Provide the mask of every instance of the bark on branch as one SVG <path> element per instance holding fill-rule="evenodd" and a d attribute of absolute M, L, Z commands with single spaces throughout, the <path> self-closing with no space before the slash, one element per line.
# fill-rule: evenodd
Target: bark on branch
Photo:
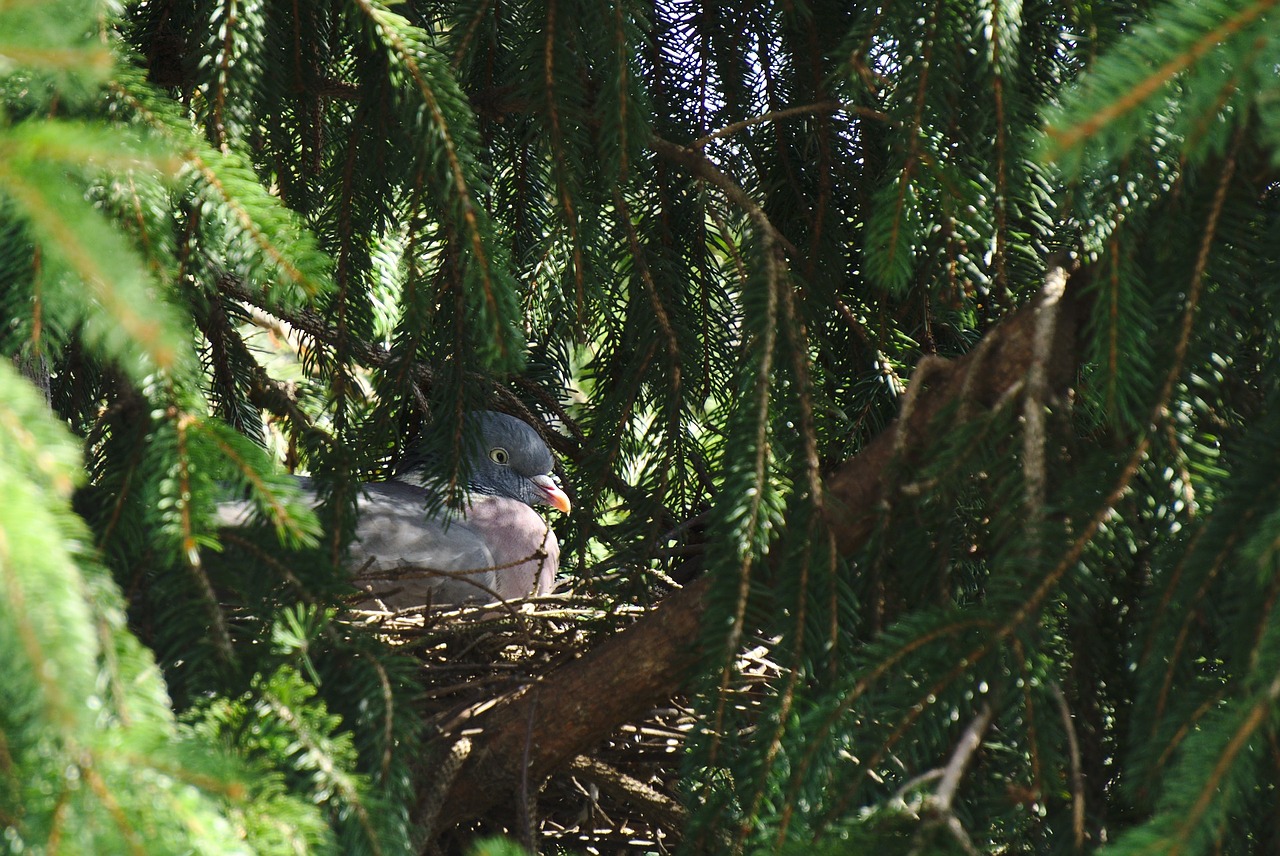
<path fill-rule="evenodd" d="M 658 609 L 629 628 L 546 675 L 463 726 L 472 740 L 472 751 L 453 784 L 438 815 L 441 827 L 474 819 L 499 801 L 510 801 L 523 776 L 535 783 L 599 743 L 619 726 L 638 717 L 678 692 L 698 658 L 699 626 L 710 581 L 702 578 L 667 599 Z M 839 550 L 846 555 L 862 546 L 871 532 L 878 508 L 892 484 L 891 469 L 927 447 L 932 419 L 949 404 L 963 400 L 962 412 L 977 413 L 1020 391 L 1031 368 L 1042 360 L 1050 390 L 1062 390 L 1074 376 L 1077 364 L 1076 333 L 1081 310 L 1081 274 L 1075 274 L 1057 300 L 1037 300 L 1015 312 L 989 332 L 977 348 L 953 362 L 937 361 L 927 373 L 917 370 L 913 383 L 925 384 L 911 395 L 911 404 L 895 422 L 826 479 L 828 518 Z M 1037 330 L 1051 330 L 1052 342 L 1037 342 Z M 1054 323 L 1044 324 L 1043 312 L 1054 312 Z M 446 744 L 457 737 L 444 735 Z"/>

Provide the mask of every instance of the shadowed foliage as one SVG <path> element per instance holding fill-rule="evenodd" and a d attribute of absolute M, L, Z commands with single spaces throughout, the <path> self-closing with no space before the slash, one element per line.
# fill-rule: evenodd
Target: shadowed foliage
<path fill-rule="evenodd" d="M 630 852 L 909 853 L 1250 853 L 1275 851 L 1280 699 L 1280 384 L 1277 319 L 1280 19 L 1273 0 L 1060 3 L 1037 0 L 698 2 L 266 0 L 0 2 L 0 664 L 0 851 L 114 853 Z M 386 478 L 410 445 L 458 471 L 467 412 L 495 408 L 531 422 L 558 454 L 575 512 L 554 522 L 563 546 L 559 595 L 523 605 L 393 616 L 355 609 L 344 564 L 360 482 Z M 261 526 L 219 532 L 217 502 L 247 497 Z M 301 502 L 292 472 L 312 475 L 321 505 Z"/>

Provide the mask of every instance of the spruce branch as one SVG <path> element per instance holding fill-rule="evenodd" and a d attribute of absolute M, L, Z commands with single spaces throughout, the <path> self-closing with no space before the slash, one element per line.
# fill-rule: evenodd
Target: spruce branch
<path fill-rule="evenodd" d="M 710 581 L 702 577 L 666 599 L 658 608 L 624 631 L 610 637 L 576 659 L 541 676 L 532 748 L 527 767 L 522 762 L 531 701 L 527 693 L 508 696 L 467 724 L 473 749 L 447 796 L 439 816 L 461 824 L 514 793 L 521 776 L 537 781 L 593 746 L 617 726 L 644 713 L 682 686 L 699 658 L 697 646 Z M 975 365 L 972 353 L 953 362 L 947 381 L 924 390 L 907 427 L 890 426 L 825 479 L 827 517 L 839 554 L 850 555 L 869 537 L 887 484 L 899 431 L 905 431 L 913 456 L 929 444 L 932 419 L 965 390 L 979 406 L 993 407 L 1013 385 L 1022 382 L 1037 350 L 1035 303 L 1020 309 L 986 335 L 992 341 L 979 377 L 966 377 Z M 1076 366 L 1075 331 L 1083 307 L 1079 295 L 1088 272 L 1073 272 L 1061 302 L 1049 369 L 1050 384 L 1056 389 L 1074 378 Z M 983 620 L 969 619 L 912 643 L 913 650 L 949 633 L 986 624 Z M 808 755 L 796 764 L 790 787 L 796 788 L 813 756 Z M 785 837 L 787 819 L 795 794 L 786 799 L 779 840 Z M 881 675 L 893 666 L 884 663 Z M 819 733 L 810 746 L 822 741 Z"/>
<path fill-rule="evenodd" d="M 672 143 L 654 135 L 650 143 L 659 155 L 683 165 L 696 176 L 707 180 L 749 216 L 760 234 L 766 278 L 766 301 L 762 320 L 763 328 L 754 347 L 760 352 L 760 363 L 755 367 L 754 398 L 755 433 L 753 473 L 755 482 L 748 508 L 744 543 L 750 544 L 760 523 L 767 473 L 767 437 L 772 368 L 778 332 L 779 306 L 789 300 L 793 289 L 783 254 L 784 249 L 793 259 L 799 257 L 799 251 L 774 225 L 766 213 L 740 186 L 718 169 L 702 151 Z M 725 650 L 710 732 L 712 736 L 708 754 L 708 764 L 715 764 L 736 651 L 744 631 L 753 560 L 751 548 L 741 551 L 737 564 L 738 582 L 732 624 L 723 644 Z M 808 456 L 810 477 L 816 479 L 815 453 Z M 812 424 L 802 426 L 807 443 L 812 440 Z M 821 489 L 813 489 L 813 502 L 821 503 Z M 801 365 L 800 382 L 805 385 L 808 371 Z M 795 318 L 789 328 L 794 328 L 798 322 Z"/>
<path fill-rule="evenodd" d="M 1005 36 L 1006 23 L 1001 16 L 1002 6 L 998 1 L 991 6 L 990 35 L 992 76 L 992 91 L 995 113 L 995 144 L 994 148 L 995 186 L 994 204 L 995 208 L 995 246 L 992 260 L 995 267 L 992 286 L 998 299 L 1008 292 L 1007 263 L 1009 185 L 1008 136 L 1009 125 L 1006 114 L 1003 40 Z"/>
<path fill-rule="evenodd" d="M 768 776 L 781 750 L 785 729 L 790 717 L 803 667 L 804 638 L 810 597 L 809 586 L 813 553 L 826 554 L 831 564 L 826 570 L 834 577 L 835 553 L 831 530 L 825 524 L 824 498 L 812 405 L 812 391 L 807 363 L 808 347 L 795 305 L 794 290 L 784 286 L 781 299 L 783 330 L 796 340 L 791 347 L 793 379 L 799 388 L 800 420 L 804 472 L 812 514 L 802 540 L 801 560 L 798 564 L 797 579 L 792 636 L 793 658 L 786 669 L 787 677 L 781 692 L 777 724 L 766 748 L 755 794 L 738 834 L 734 849 L 741 850 L 750 832 L 750 818 L 754 818 L 766 794 Z M 835 652 L 839 628 L 832 624 L 827 639 L 829 650 Z M 832 622 L 837 614 L 833 609 Z"/>
<path fill-rule="evenodd" d="M 307 308 L 288 309 L 269 305 L 260 297 L 250 292 L 238 278 L 229 274 L 219 278 L 217 285 L 221 292 L 234 299 L 284 321 L 294 328 L 317 341 L 336 347 L 341 342 L 345 342 L 353 357 L 362 364 L 374 368 L 386 369 L 392 366 L 394 358 L 386 349 L 351 335 L 342 336 L 341 331 L 330 325 L 319 313 Z M 415 362 L 413 366 L 414 380 L 428 389 L 435 377 L 430 368 Z"/>
<path fill-rule="evenodd" d="M 1135 111 L 1171 80 L 1265 15 L 1279 0 L 1256 0 L 1211 30 L 1203 33 L 1185 49 L 1165 62 L 1152 73 L 1128 86 L 1123 96 L 1106 103 L 1093 114 L 1065 129 L 1050 125 L 1046 132 L 1051 145 L 1047 153 L 1049 159 L 1056 159 L 1090 139 L 1119 118 Z"/>
<path fill-rule="evenodd" d="M 737 560 L 738 583 L 731 627 L 725 637 L 723 662 L 711 728 L 712 742 L 708 753 L 710 765 L 714 765 L 735 661 L 734 655 L 740 645 L 744 630 L 754 556 L 751 545 L 761 523 L 769 461 L 768 438 L 770 395 L 776 341 L 779 294 L 781 287 L 778 268 L 783 265 L 774 255 L 771 237 L 776 233 L 761 210 L 758 217 L 764 233 L 766 272 L 766 299 L 759 341 L 753 344 L 760 352 L 760 361 L 756 369 L 750 405 L 754 421 L 752 473 L 753 485 L 749 503 L 745 533 Z"/>
<path fill-rule="evenodd" d="M 219 541 L 235 545 L 277 573 L 283 581 L 293 588 L 302 603 L 315 604 L 320 602 L 311 589 L 302 582 L 288 565 L 278 559 L 276 550 L 264 549 L 250 539 L 237 534 L 237 529 L 231 528 L 219 531 Z"/>
<path fill-rule="evenodd" d="M 1214 763 L 1209 775 L 1202 784 L 1195 800 L 1178 825 L 1178 834 L 1170 843 L 1168 854 L 1178 856 L 1182 853 L 1194 830 L 1215 800 L 1221 798 L 1223 781 L 1238 757 L 1254 734 L 1273 716 L 1277 704 L 1280 700 L 1280 676 L 1276 676 L 1251 706 Z"/>
<path fill-rule="evenodd" d="M 641 279 L 665 341 L 665 355 L 669 363 L 672 376 L 671 397 L 678 404 L 682 394 L 680 379 L 681 373 L 681 349 L 668 311 L 662 300 L 634 226 L 630 209 L 621 191 L 615 188 L 613 197 L 620 224 L 625 232 L 631 251 L 631 258 Z"/>
<path fill-rule="evenodd" d="M 200 557 L 191 512 L 191 460 L 188 450 L 188 432 L 197 419 L 192 414 L 181 411 L 172 405 L 166 417 L 172 422 L 175 434 L 178 475 L 178 495 L 175 499 L 179 514 L 179 557 L 195 583 L 210 621 L 217 653 L 223 664 L 229 666 L 238 661 L 221 605 Z"/>
<path fill-rule="evenodd" d="M 557 97 L 557 73 L 555 65 L 557 46 L 557 0 L 549 0 L 546 6 L 545 35 L 543 45 L 543 91 L 550 128 L 549 146 L 552 156 L 555 178 L 572 252 L 572 272 L 574 277 L 576 315 L 581 321 L 584 308 L 584 260 L 582 244 L 580 237 L 577 212 L 569 187 L 569 171 L 565 162 L 565 143 Z"/>
<path fill-rule="evenodd" d="M 1218 226 L 1230 186 L 1235 176 L 1239 150 L 1245 138 L 1245 127 L 1241 126 L 1234 137 L 1232 145 L 1220 167 L 1218 180 L 1192 273 L 1170 368 L 1166 373 L 1148 424 L 1155 427 L 1164 413 L 1175 384 L 1181 376 L 1199 307 L 1200 298 L 1204 288 L 1204 277 L 1211 251 L 1218 236 Z"/>
<path fill-rule="evenodd" d="M 374 24 L 385 45 L 404 68 L 428 112 L 434 132 L 439 135 L 452 183 L 452 189 L 471 253 L 479 268 L 479 282 L 489 314 L 490 334 L 502 359 L 510 358 L 508 336 L 502 327 L 503 319 L 498 291 L 502 284 L 495 281 L 487 246 L 487 238 L 481 222 L 482 209 L 473 198 L 472 179 L 464 163 L 465 156 L 455 135 L 453 125 L 443 108 L 429 72 L 420 61 L 418 48 L 401 30 L 401 25 L 406 22 L 370 0 L 355 0 L 355 4 Z"/>
<path fill-rule="evenodd" d="M 476 6 L 472 14 L 462 37 L 455 48 L 451 64 L 452 68 L 457 71 L 473 41 L 480 25 L 495 0 L 482 0 Z"/>
<path fill-rule="evenodd" d="M 268 689 L 261 693 L 261 705 L 283 724 L 295 741 L 297 749 L 305 752 L 309 763 L 313 764 L 327 786 L 334 789 L 350 809 L 363 832 L 372 851 L 380 856 L 382 849 L 371 815 L 358 786 L 349 773 L 340 767 L 333 755 L 328 735 L 316 730 L 303 714 L 274 692 Z"/>
<path fill-rule="evenodd" d="M 96 758 L 87 754 L 76 765 L 80 775 L 89 785 L 91 790 L 107 810 L 116 827 L 123 837 L 132 856 L 146 856 L 147 852 L 144 839 L 103 778 L 95 763 Z"/>
<path fill-rule="evenodd" d="M 795 245 L 776 228 L 760 205 L 735 182 L 718 168 L 702 151 L 671 142 L 655 135 L 649 140 L 653 150 L 662 157 L 685 167 L 694 176 L 706 181 L 721 191 L 729 201 L 749 215 L 761 232 L 766 242 L 778 245 L 792 258 L 800 258 L 801 254 Z M 766 264 L 769 264 L 770 253 L 766 253 Z"/>

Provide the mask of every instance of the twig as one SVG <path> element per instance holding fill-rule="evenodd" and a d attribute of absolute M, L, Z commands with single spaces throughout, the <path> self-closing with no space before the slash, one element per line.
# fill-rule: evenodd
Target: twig
<path fill-rule="evenodd" d="M 993 712 L 989 704 L 984 703 L 977 716 L 970 724 L 961 738 L 944 770 L 943 775 L 932 801 L 937 810 L 949 813 L 965 769 L 974 754 L 981 745 L 983 737 L 993 718 Z"/>
<path fill-rule="evenodd" d="M 538 696 L 538 689 L 536 685 L 532 688 L 527 721 L 526 735 L 522 755 L 522 765 L 518 793 L 519 818 L 522 842 L 531 853 L 537 853 L 537 834 L 535 814 L 530 796 L 529 766 L 535 727 Z"/>
<path fill-rule="evenodd" d="M 906 795 L 916 788 L 942 778 L 945 772 L 944 768 L 938 767 L 913 777 L 904 783 L 895 793 L 889 801 L 892 804 L 900 803 L 906 806 Z"/>
<path fill-rule="evenodd" d="M 993 712 L 989 704 L 984 703 L 978 714 L 965 730 L 946 765 L 941 771 L 939 784 L 934 794 L 924 800 L 921 813 L 925 815 L 926 819 L 917 833 L 911 856 L 925 853 L 929 843 L 928 832 L 939 827 L 944 828 L 968 855 L 979 856 L 979 852 L 975 847 L 963 825 L 951 810 L 963 775 L 970 761 L 982 743 L 983 737 L 993 718 Z M 932 771 L 923 775 L 929 776 L 937 771 Z"/>
<path fill-rule="evenodd" d="M 687 814 L 679 803 L 639 780 L 595 759 L 580 754 L 568 763 L 569 769 L 597 786 L 604 792 L 616 799 L 637 806 L 647 818 L 652 818 L 668 832 L 677 837 L 687 820 Z"/>
<path fill-rule="evenodd" d="M 747 213 L 765 235 L 766 243 L 770 240 L 784 249 L 791 258 L 800 258 L 800 252 L 772 223 L 761 207 L 739 185 L 723 172 L 700 150 L 679 145 L 656 136 L 651 139 L 652 148 L 660 156 L 684 166 L 696 177 L 706 181 L 720 190 L 728 200 Z"/>
<path fill-rule="evenodd" d="M 891 121 L 886 113 L 863 106 L 835 100 L 831 100 L 805 105 L 799 105 L 783 109 L 772 111 L 727 125 L 690 143 L 690 148 L 701 149 L 714 140 L 730 136 L 740 131 L 758 124 L 777 120 L 795 115 L 846 112 L 887 122 Z"/>
<path fill-rule="evenodd" d="M 1067 736 L 1071 770 L 1074 848 L 1076 852 L 1083 852 L 1085 840 L 1085 796 L 1080 747 L 1072 716 L 1065 695 L 1057 682 L 1052 682 L 1050 687 L 1061 717 Z"/>
<path fill-rule="evenodd" d="M 472 743 L 469 737 L 461 737 L 450 747 L 447 755 L 438 767 L 429 787 L 420 789 L 420 796 L 414 811 L 413 850 L 425 856 L 432 856 L 439 851 L 435 841 L 437 819 L 454 779 L 471 752 Z"/>
<path fill-rule="evenodd" d="M 1041 519 L 1046 498 L 1046 430 L 1045 409 L 1049 395 L 1048 366 L 1052 355 L 1058 309 L 1067 284 L 1067 272 L 1061 265 L 1052 265 L 1046 273 L 1040 299 L 1037 303 L 1032 358 L 1024 387 L 1025 394 L 1023 407 L 1024 429 L 1024 459 L 1026 511 L 1037 524 Z"/>

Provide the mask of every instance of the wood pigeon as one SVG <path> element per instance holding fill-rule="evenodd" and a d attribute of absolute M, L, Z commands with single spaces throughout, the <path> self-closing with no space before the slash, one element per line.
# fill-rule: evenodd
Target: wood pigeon
<path fill-rule="evenodd" d="M 364 484 L 357 502 L 358 520 L 348 562 L 358 587 L 370 593 L 373 601 L 394 609 L 472 601 L 506 600 L 550 593 L 558 566 L 559 546 L 554 532 L 534 507 L 546 504 L 569 514 L 571 503 L 552 474 L 553 454 L 536 430 L 518 418 L 490 410 L 470 413 L 465 421 L 470 440 L 464 444 L 466 486 L 464 507 L 454 510 L 444 506 L 434 488 L 440 477 L 432 457 L 411 450 L 390 481 Z M 244 525 L 250 517 L 248 502 L 223 503 L 218 516 L 221 525 Z M 315 498 L 312 480 L 299 477 L 301 489 Z"/>

